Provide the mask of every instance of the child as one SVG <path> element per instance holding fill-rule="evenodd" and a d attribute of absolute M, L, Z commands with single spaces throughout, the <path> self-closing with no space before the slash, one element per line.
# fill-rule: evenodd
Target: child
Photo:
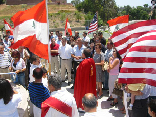
<path fill-rule="evenodd" d="M 43 66 L 42 71 L 43 71 L 42 82 L 45 87 L 48 88 L 48 84 L 47 75 L 47 71 Z"/>
<path fill-rule="evenodd" d="M 33 76 L 33 70 L 38 67 L 41 68 L 42 66 L 41 62 L 40 64 L 40 59 L 37 55 L 33 55 L 31 59 L 31 64 L 29 78 L 30 76 L 30 82 L 29 80 L 30 83 L 34 81 L 35 79 Z"/>
<path fill-rule="evenodd" d="M 137 83 L 139 84 L 128 84 L 128 89 L 132 91 L 142 91 L 144 88 L 145 84 Z M 135 95 L 131 93 L 131 102 L 128 108 L 130 110 L 132 110 L 133 104 L 135 100 Z"/>

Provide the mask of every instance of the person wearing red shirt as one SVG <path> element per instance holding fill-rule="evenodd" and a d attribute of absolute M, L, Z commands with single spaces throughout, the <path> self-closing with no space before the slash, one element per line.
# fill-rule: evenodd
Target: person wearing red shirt
<path fill-rule="evenodd" d="M 59 46 L 60 45 L 55 42 L 55 38 L 52 38 L 51 41 L 51 46 L 50 44 L 51 52 L 51 69 L 53 73 L 54 71 L 55 75 L 57 70 L 57 73 L 60 77 L 60 70 L 59 65 L 60 67 L 59 62 L 59 58 L 58 54 L 60 54 L 58 52 Z"/>

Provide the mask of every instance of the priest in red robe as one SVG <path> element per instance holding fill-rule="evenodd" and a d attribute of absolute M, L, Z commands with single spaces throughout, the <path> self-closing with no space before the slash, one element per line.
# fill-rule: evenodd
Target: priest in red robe
<path fill-rule="evenodd" d="M 74 95 L 76 102 L 78 110 L 79 108 L 83 109 L 82 104 L 82 100 L 83 96 L 87 93 L 92 93 L 96 96 L 97 96 L 96 91 L 96 72 L 95 63 L 93 59 L 91 58 L 90 57 L 91 53 L 90 49 L 84 49 L 82 56 L 82 58 L 85 58 L 79 65 L 76 72 L 75 86 L 74 89 Z"/>

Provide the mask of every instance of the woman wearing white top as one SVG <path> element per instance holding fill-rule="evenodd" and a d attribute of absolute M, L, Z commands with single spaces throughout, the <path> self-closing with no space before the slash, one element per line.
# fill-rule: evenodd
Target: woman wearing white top
<path fill-rule="evenodd" d="M 12 79 L 14 83 L 18 83 L 25 87 L 25 72 L 24 71 L 26 70 L 26 66 L 24 61 L 21 57 L 20 59 L 20 53 L 19 52 L 15 50 L 16 51 L 13 51 L 11 55 L 13 59 L 11 62 L 11 65 L 9 69 L 11 70 L 9 71 L 12 71 L 16 73 L 15 79 L 14 80 L 12 75 Z"/>
<path fill-rule="evenodd" d="M 8 83 L 10 82 L 4 79 L 0 79 L 0 117 L 19 117 L 17 109 L 18 104 L 21 100 L 21 95 L 19 94 L 15 91 L 13 91 L 13 90 L 10 83 Z"/>

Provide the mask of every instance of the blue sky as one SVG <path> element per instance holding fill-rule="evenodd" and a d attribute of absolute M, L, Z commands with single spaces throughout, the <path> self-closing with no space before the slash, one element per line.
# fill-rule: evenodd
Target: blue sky
<path fill-rule="evenodd" d="M 151 0 L 115 0 L 118 7 L 119 6 L 129 5 L 132 6 L 143 6 L 145 4 L 149 4 L 151 7 Z M 67 0 L 68 4 L 69 3 L 73 0 Z"/>

